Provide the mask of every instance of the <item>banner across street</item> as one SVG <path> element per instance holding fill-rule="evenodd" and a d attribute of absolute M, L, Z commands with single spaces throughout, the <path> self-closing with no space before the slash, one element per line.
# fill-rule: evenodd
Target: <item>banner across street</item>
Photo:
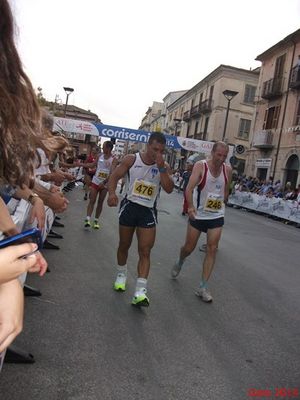
<path fill-rule="evenodd" d="M 65 133 L 86 134 L 104 137 L 111 139 L 125 140 L 144 143 L 147 143 L 152 132 L 108 125 L 73 119 L 54 117 L 53 131 Z M 213 146 L 214 142 L 198 140 L 197 139 L 180 137 L 165 134 L 167 147 L 179 150 L 182 149 L 189 151 L 206 154 L 210 154 Z M 229 146 L 230 148 L 228 157 L 230 158 L 233 154 L 234 146 Z"/>

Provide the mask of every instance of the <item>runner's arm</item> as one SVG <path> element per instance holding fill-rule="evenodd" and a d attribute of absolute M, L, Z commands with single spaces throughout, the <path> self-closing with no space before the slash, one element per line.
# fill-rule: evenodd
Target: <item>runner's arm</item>
<path fill-rule="evenodd" d="M 111 175 L 118 165 L 118 161 L 115 157 L 112 162 L 111 168 L 110 171 L 108 178 L 103 181 L 103 183 L 105 186 L 108 182 Z"/>
<path fill-rule="evenodd" d="M 230 185 L 232 178 L 232 168 L 228 165 L 226 165 L 226 169 L 227 177 L 228 178 L 227 183 L 225 188 L 224 199 L 224 200 L 225 205 L 228 201 L 228 198 L 230 190 Z"/>
<path fill-rule="evenodd" d="M 172 172 L 170 166 L 165 162 L 164 168 L 167 170 L 163 172 L 160 171 L 160 179 L 162 188 L 168 193 L 171 193 L 173 190 L 174 186 L 174 182 L 172 178 Z"/>
<path fill-rule="evenodd" d="M 82 166 L 84 168 L 89 168 L 91 169 L 96 167 L 97 163 L 98 160 L 93 161 L 95 162 L 80 164 L 80 166 Z"/>
<path fill-rule="evenodd" d="M 169 166 L 165 161 L 162 154 L 157 152 L 156 157 L 156 164 L 159 170 L 160 176 L 160 183 L 162 187 L 167 193 L 171 193 L 173 191 L 174 185 L 173 178 L 172 180 L 171 174 L 171 170 Z"/>
<path fill-rule="evenodd" d="M 201 180 L 202 175 L 203 171 L 203 162 L 199 161 L 195 163 L 195 164 L 187 186 L 185 192 L 187 200 L 188 206 L 188 212 L 190 216 L 190 212 L 194 215 L 196 210 L 195 210 L 193 202 L 193 191 L 197 184 L 198 185 Z"/>
<path fill-rule="evenodd" d="M 109 195 L 114 194 L 119 180 L 126 175 L 127 171 L 130 169 L 133 164 L 135 159 L 135 155 L 131 154 L 126 156 L 125 156 L 121 162 L 117 167 L 115 167 L 109 178 L 108 185 L 108 191 Z"/>

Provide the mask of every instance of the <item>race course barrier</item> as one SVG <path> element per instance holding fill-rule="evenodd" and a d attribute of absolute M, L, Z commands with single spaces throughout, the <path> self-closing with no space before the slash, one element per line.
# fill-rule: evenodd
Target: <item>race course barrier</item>
<path fill-rule="evenodd" d="M 300 224 L 300 204 L 296 201 L 288 200 L 284 200 L 280 198 L 271 198 L 253 193 L 245 192 L 241 192 L 237 191 L 229 196 L 228 204 L 231 205 L 251 210 L 261 213 L 269 215 L 282 219 L 296 223 Z"/>

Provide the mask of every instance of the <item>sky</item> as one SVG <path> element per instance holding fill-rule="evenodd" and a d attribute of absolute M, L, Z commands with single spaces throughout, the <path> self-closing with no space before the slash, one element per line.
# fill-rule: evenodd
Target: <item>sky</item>
<path fill-rule="evenodd" d="M 63 87 L 71 87 L 75 90 L 69 97 L 69 103 L 96 113 L 104 124 L 137 129 L 148 108 L 155 101 L 162 102 L 164 97 L 171 91 L 190 89 L 221 64 L 248 69 L 257 67 L 261 64 L 254 58 L 300 27 L 300 0 L 150 0 L 9 0 L 15 17 L 16 27 L 16 43 L 25 69 L 35 88 L 41 87 L 45 98 L 53 102 L 57 95 L 64 104 L 67 99 Z"/>

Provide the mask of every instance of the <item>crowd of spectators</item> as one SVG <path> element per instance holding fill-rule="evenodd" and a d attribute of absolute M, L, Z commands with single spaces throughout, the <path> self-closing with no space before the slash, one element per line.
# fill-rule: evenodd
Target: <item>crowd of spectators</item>
<path fill-rule="evenodd" d="M 292 200 L 300 202 L 300 184 L 296 187 L 292 186 L 291 182 L 286 182 L 285 186 L 280 180 L 274 181 L 273 176 L 266 180 L 262 180 L 257 178 L 252 177 L 240 176 L 235 176 L 232 181 L 230 190 L 231 194 L 237 191 L 248 192 L 254 193 L 263 196 L 270 198 L 274 197 L 277 198 L 281 198 L 284 200 Z"/>
<path fill-rule="evenodd" d="M 44 242 L 54 223 L 56 214 L 65 211 L 68 205 L 65 195 L 75 184 L 75 178 L 68 170 L 69 164 L 68 160 L 70 148 L 67 140 L 63 137 L 52 134 L 51 129 L 53 124 L 50 116 L 41 110 L 31 83 L 23 69 L 21 61 L 14 42 L 14 20 L 8 0 L 1 0 L 0 5 L 0 155 L 0 233 L 1 239 L 13 236 L 30 227 L 34 226 L 40 229 Z M 29 242 L 0 249 L 0 371 L 5 351 L 11 344 L 22 329 L 23 323 L 24 295 L 23 284 L 27 272 L 36 272 L 42 276 L 47 270 L 47 262 L 41 252 L 37 252 L 37 245 Z M 26 205 L 26 214 L 16 222 L 15 216 L 11 216 L 9 205 L 12 201 L 21 204 L 23 199 Z M 55 226 L 63 226 L 58 221 Z"/>

